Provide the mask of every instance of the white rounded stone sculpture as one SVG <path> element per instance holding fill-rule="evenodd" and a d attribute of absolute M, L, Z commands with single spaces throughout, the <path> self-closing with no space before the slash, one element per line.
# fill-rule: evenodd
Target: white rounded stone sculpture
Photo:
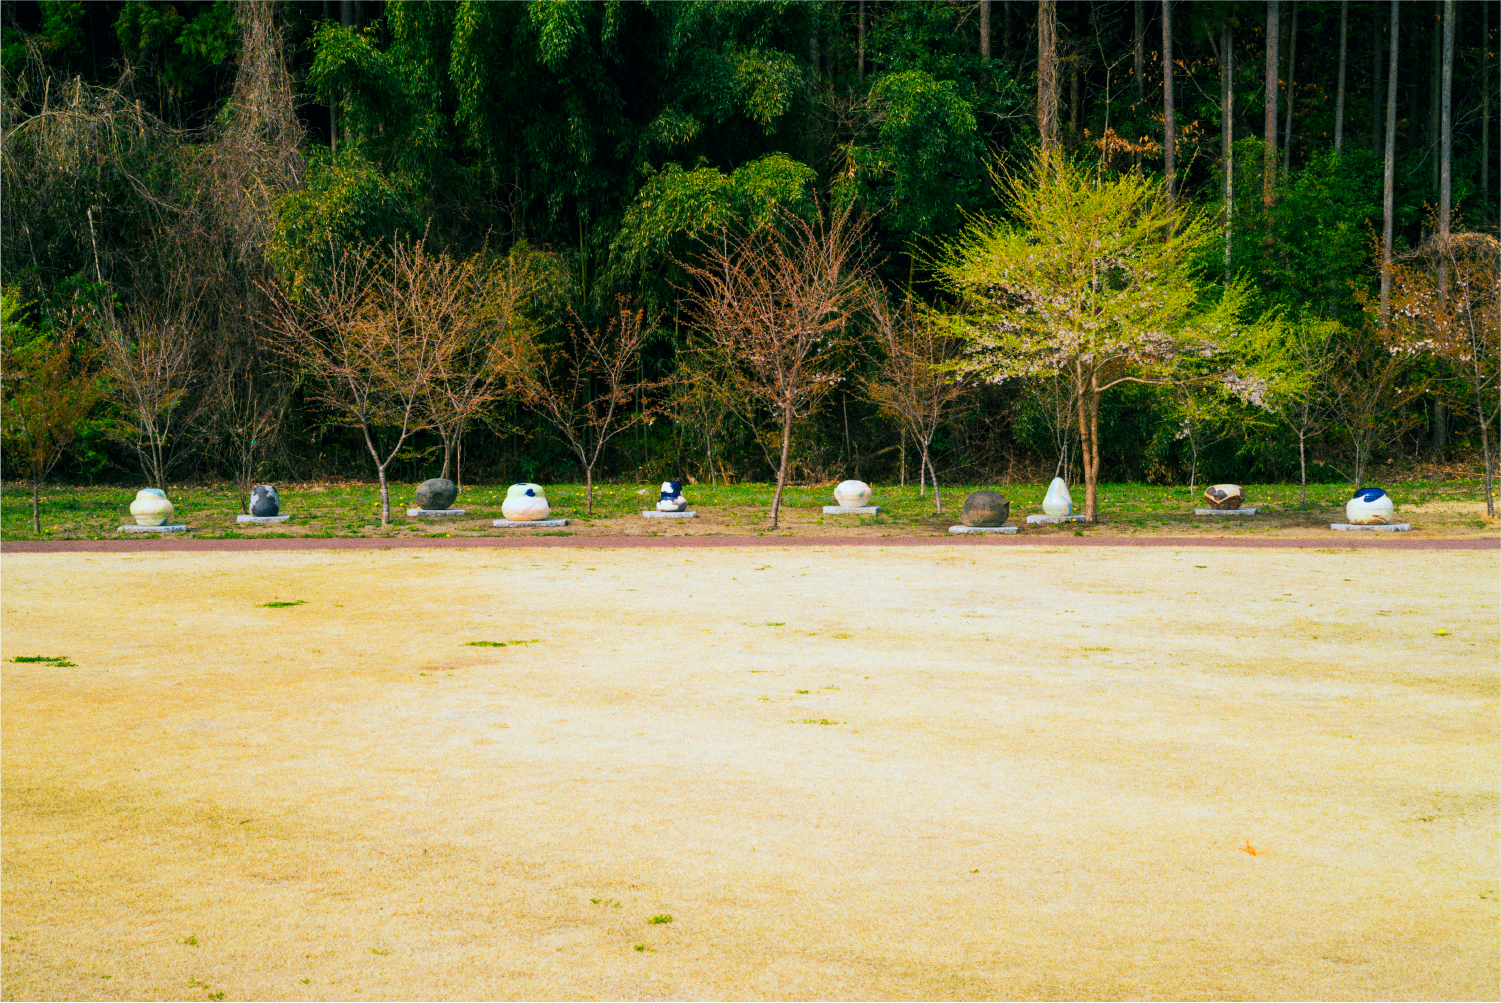
<path fill-rule="evenodd" d="M 661 484 L 660 497 L 655 507 L 658 512 L 682 512 L 687 510 L 688 504 L 683 495 L 681 483 L 676 481 L 666 481 Z"/>
<path fill-rule="evenodd" d="M 174 513 L 174 507 L 163 491 L 155 488 L 146 488 L 140 490 L 130 506 L 130 511 L 139 526 L 163 526 Z"/>
<path fill-rule="evenodd" d="M 1058 517 L 1067 516 L 1074 514 L 1072 498 L 1067 485 L 1061 477 L 1055 477 L 1050 484 L 1042 504 L 1043 511 L 1046 515 Z"/>
<path fill-rule="evenodd" d="M 1378 525 L 1387 524 L 1394 510 L 1392 499 L 1380 488 L 1365 488 L 1356 492 L 1346 505 L 1346 512 L 1348 523 L 1356 525 Z"/>
<path fill-rule="evenodd" d="M 502 504 L 502 512 L 505 518 L 514 521 L 537 521 L 546 519 L 550 513 L 550 507 L 543 488 L 539 485 L 531 483 L 520 483 L 511 485 Z"/>
<path fill-rule="evenodd" d="M 868 505 L 872 496 L 872 488 L 864 482 L 857 480 L 846 480 L 837 485 L 834 490 L 834 497 L 837 504 L 842 507 L 849 508 L 864 507 Z"/>

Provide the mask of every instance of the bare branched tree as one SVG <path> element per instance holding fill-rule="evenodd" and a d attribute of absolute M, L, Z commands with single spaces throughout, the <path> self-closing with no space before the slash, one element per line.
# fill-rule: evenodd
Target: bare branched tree
<path fill-rule="evenodd" d="M 236 485 L 242 511 L 248 514 L 251 490 L 257 479 L 263 475 L 268 459 L 278 447 L 290 402 L 290 386 L 280 373 L 268 370 L 264 364 L 266 355 L 259 347 L 238 342 L 225 342 L 220 345 L 209 365 L 208 388 L 204 403 L 204 438 L 215 443 L 213 453 L 218 465 Z"/>
<path fill-rule="evenodd" d="M 620 433 L 656 418 L 657 408 L 645 395 L 659 387 L 657 382 L 629 378 L 636 372 L 640 353 L 656 324 L 641 310 L 630 309 L 622 299 L 615 314 L 601 327 L 590 326 L 575 316 L 560 341 L 547 341 L 538 329 L 518 325 L 508 343 L 505 366 L 509 384 L 520 399 L 564 435 L 584 471 L 586 482 L 586 512 L 592 516 L 593 472 L 608 442 Z"/>
<path fill-rule="evenodd" d="M 756 399 L 778 418 L 781 428 L 780 459 L 777 465 L 777 486 L 768 517 L 769 527 L 776 528 L 788 472 L 788 458 L 794 420 L 812 413 L 823 396 L 842 379 L 846 364 L 842 351 L 848 340 L 847 322 L 862 296 L 864 272 L 863 227 L 846 207 L 813 224 L 784 211 L 778 221 L 748 229 L 726 229 L 705 242 L 699 260 L 682 264 L 695 283 L 684 295 L 694 322 L 734 365 L 728 375 L 746 397 Z"/>
<path fill-rule="evenodd" d="M 876 290 L 869 291 L 867 310 L 881 354 L 873 373 L 859 380 L 866 398 L 904 426 L 918 444 L 920 455 L 920 476 L 925 494 L 926 476 L 932 480 L 936 512 L 942 512 L 941 494 L 930 451 L 933 438 L 956 404 L 971 390 L 969 386 L 951 366 L 963 353 L 965 342 L 945 332 L 924 310 L 910 301 L 894 310 Z"/>

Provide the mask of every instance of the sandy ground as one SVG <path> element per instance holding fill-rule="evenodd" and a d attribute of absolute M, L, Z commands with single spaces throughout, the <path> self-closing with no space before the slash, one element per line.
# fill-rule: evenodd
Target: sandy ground
<path fill-rule="evenodd" d="M 840 998 L 1495 999 L 1498 993 L 1498 563 L 1494 551 L 764 547 L 731 550 L 353 551 L 312 553 L 12 554 L 3 557 L 3 996 L 8 999 Z M 66 655 L 75 666 L 11 662 L 16 655 Z"/>

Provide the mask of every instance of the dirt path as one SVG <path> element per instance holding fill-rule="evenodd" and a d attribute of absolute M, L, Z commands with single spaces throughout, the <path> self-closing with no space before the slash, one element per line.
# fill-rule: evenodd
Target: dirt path
<path fill-rule="evenodd" d="M 558 538 L 567 549 L 382 549 L 281 552 L 3 553 L 3 580 L 3 994 L 6 999 L 821 998 L 1495 998 L 1500 877 L 1497 870 L 1497 550 L 1279 549 L 992 545 L 841 547 L 787 540 L 733 548 L 587 549 Z M 71 665 L 11 661 L 65 655 Z"/>

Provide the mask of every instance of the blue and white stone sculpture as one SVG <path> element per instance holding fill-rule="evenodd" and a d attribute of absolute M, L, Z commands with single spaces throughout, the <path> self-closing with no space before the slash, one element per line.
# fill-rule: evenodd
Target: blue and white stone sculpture
<path fill-rule="evenodd" d="M 1362 488 L 1346 503 L 1346 512 L 1348 523 L 1355 525 L 1378 525 L 1387 524 L 1394 510 L 1394 503 L 1384 490 L 1377 488 Z"/>
<path fill-rule="evenodd" d="M 538 521 L 546 519 L 550 513 L 550 506 L 542 486 L 531 483 L 519 483 L 511 485 L 502 504 L 502 512 L 506 519 L 514 521 Z"/>
<path fill-rule="evenodd" d="M 279 495 L 275 487 L 269 484 L 260 484 L 252 487 L 249 509 L 249 514 L 256 517 L 273 517 L 279 515 Z"/>
<path fill-rule="evenodd" d="M 1042 504 L 1043 512 L 1049 516 L 1060 517 L 1069 516 L 1074 514 L 1072 499 L 1066 482 L 1060 477 L 1055 477 L 1050 484 Z"/>
<path fill-rule="evenodd" d="M 660 512 L 682 512 L 687 510 L 688 504 L 683 495 L 681 483 L 676 481 L 666 481 L 661 484 L 660 498 L 656 504 L 656 510 Z"/>

